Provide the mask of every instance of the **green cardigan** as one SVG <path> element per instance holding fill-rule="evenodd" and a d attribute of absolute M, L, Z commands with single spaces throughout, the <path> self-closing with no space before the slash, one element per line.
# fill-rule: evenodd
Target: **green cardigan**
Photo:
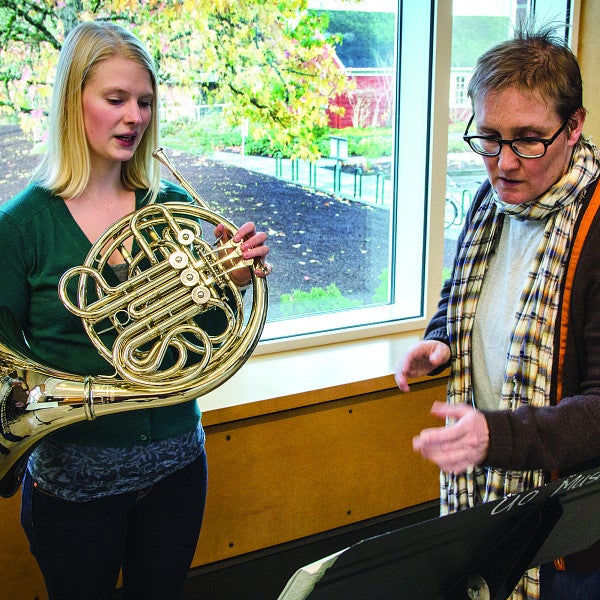
<path fill-rule="evenodd" d="M 57 293 L 58 281 L 65 271 L 74 266 L 83 264 L 92 245 L 72 217 L 65 203 L 62 199 L 32 184 L 0 208 L 0 304 L 12 310 L 26 337 L 37 360 L 43 364 L 66 372 L 83 375 L 109 375 L 114 372 L 113 367 L 102 358 L 87 336 L 80 318 L 66 310 Z M 86 421 L 60 430 L 53 434 L 53 439 L 93 446 L 116 447 L 129 447 L 183 434 L 197 426 L 201 414 L 195 400 L 167 407 L 130 411 L 104 416 L 93 421 Z M 175 201 L 190 202 L 190 198 L 183 189 L 169 182 L 164 182 L 157 202 Z M 146 190 L 137 190 L 136 195 L 136 209 L 145 204 Z"/>

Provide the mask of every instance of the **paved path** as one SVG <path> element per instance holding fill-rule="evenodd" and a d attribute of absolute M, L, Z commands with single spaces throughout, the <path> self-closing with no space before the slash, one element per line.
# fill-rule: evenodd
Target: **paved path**
<path fill-rule="evenodd" d="M 388 208 L 391 204 L 392 182 L 384 179 L 382 175 L 360 175 L 360 172 L 343 172 L 336 164 L 336 159 L 321 158 L 315 164 L 305 161 L 285 159 L 277 159 L 259 156 L 247 156 L 240 153 L 214 152 L 210 158 L 219 161 L 309 187 L 316 190 L 348 199 Z"/>

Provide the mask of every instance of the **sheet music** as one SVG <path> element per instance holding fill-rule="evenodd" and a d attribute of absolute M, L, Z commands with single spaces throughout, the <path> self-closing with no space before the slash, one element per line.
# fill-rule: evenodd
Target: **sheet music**
<path fill-rule="evenodd" d="M 304 600 L 313 590 L 315 585 L 321 579 L 328 568 L 333 565 L 338 557 L 349 548 L 344 549 L 298 569 L 289 580 L 286 586 L 278 598 L 278 600 Z"/>

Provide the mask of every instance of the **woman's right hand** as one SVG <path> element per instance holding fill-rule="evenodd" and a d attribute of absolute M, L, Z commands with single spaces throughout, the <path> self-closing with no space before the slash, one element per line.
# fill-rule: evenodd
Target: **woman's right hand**
<path fill-rule="evenodd" d="M 428 374 L 436 368 L 448 362 L 451 357 L 451 352 L 449 347 L 445 343 L 435 340 L 425 340 L 420 342 L 415 346 L 404 356 L 397 369 L 395 376 L 396 383 L 401 391 L 405 392 L 409 391 L 408 379 L 423 376 Z"/>

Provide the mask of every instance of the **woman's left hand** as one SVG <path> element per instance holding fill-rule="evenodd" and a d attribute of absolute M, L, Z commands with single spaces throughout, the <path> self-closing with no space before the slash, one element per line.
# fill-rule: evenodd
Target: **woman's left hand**
<path fill-rule="evenodd" d="M 245 260 L 254 260 L 254 273 L 259 277 L 265 277 L 270 274 L 272 267 L 269 263 L 265 262 L 265 258 L 269 252 L 269 248 L 265 243 L 268 235 L 264 232 L 257 232 L 254 223 L 248 221 L 238 229 L 231 238 L 233 242 L 240 243 L 241 257 Z M 247 285 L 250 281 L 250 276 L 246 266 L 231 272 L 232 278 L 238 286 L 242 286 Z M 217 238 L 225 242 L 230 239 L 230 232 L 222 223 L 216 226 L 214 233 Z"/>
<path fill-rule="evenodd" d="M 427 459 L 435 463 L 443 471 L 451 473 L 460 473 L 483 462 L 487 454 L 489 443 L 489 432 L 486 419 L 483 413 L 467 405 L 451 405 L 440 402 L 434 402 L 431 410 L 431 414 L 441 418 L 451 419 L 452 423 L 444 427 L 424 429 L 418 436 L 413 438 L 413 449 Z"/>

